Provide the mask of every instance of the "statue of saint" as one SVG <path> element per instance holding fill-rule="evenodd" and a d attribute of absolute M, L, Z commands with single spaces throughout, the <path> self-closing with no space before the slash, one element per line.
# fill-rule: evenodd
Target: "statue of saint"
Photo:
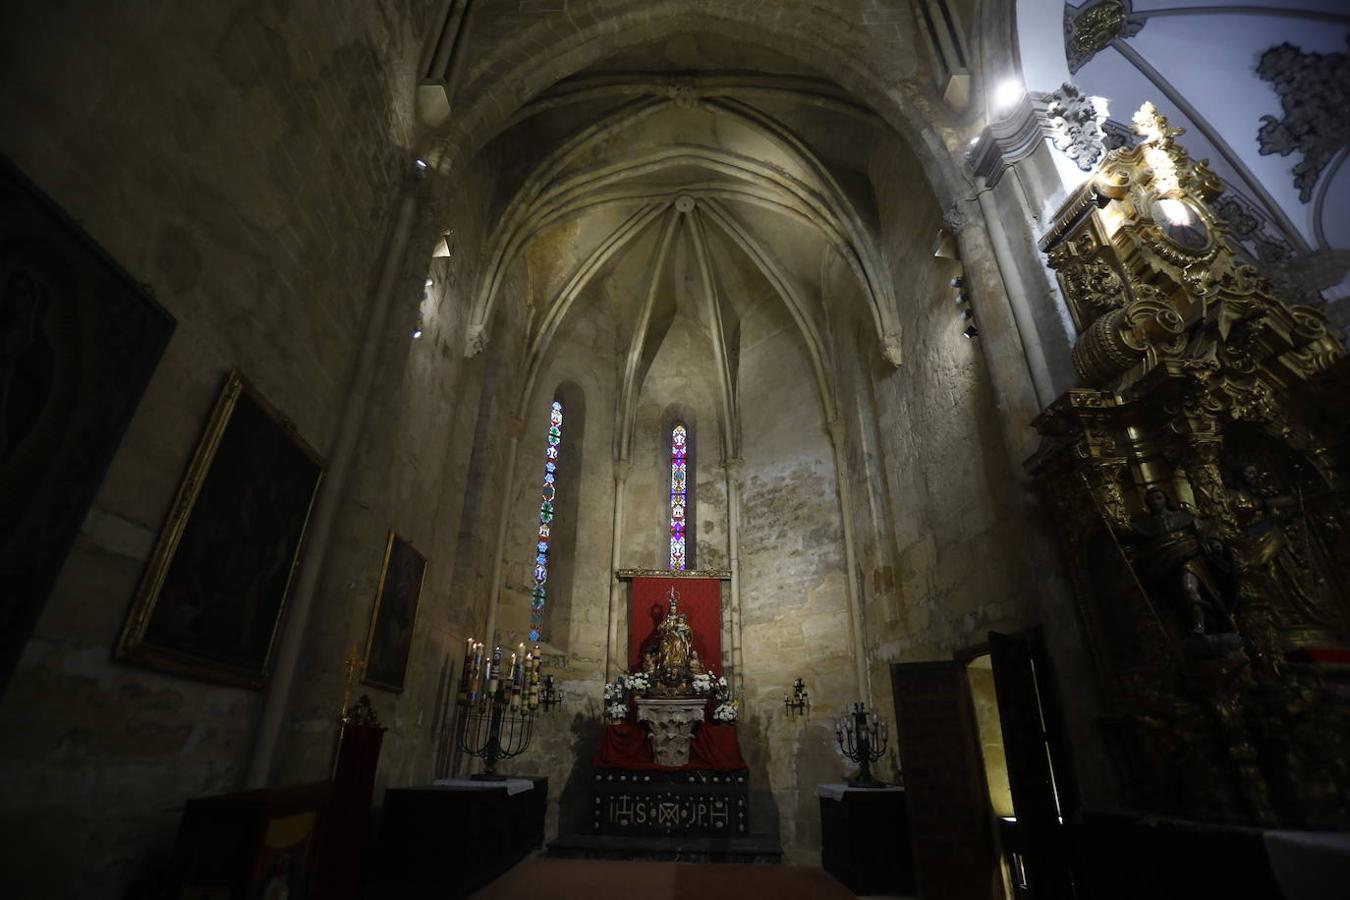
<path fill-rule="evenodd" d="M 678 596 L 672 587 L 669 594 L 669 607 L 666 617 L 658 628 L 658 667 L 659 677 L 662 682 L 669 685 L 680 684 L 686 680 L 692 651 L 692 632 L 685 615 L 678 610 Z"/>
<path fill-rule="evenodd" d="M 1288 492 L 1273 472 L 1249 459 L 1231 474 L 1230 498 L 1242 532 L 1241 545 L 1245 566 L 1262 574 L 1284 599 L 1281 615 L 1287 627 L 1327 630 L 1333 634 L 1344 631 L 1346 624 L 1336 612 L 1329 581 L 1324 573 L 1323 560 L 1303 514 L 1301 499 Z"/>
<path fill-rule="evenodd" d="M 1149 513 L 1134 518 L 1129 524 L 1127 535 L 1134 543 L 1137 568 L 1144 581 L 1160 588 L 1180 607 L 1184 624 L 1193 635 L 1205 635 L 1213 631 L 1228 632 L 1233 630 L 1231 616 L 1214 567 L 1205 555 L 1220 555 L 1222 548 L 1216 538 L 1202 539 L 1200 523 L 1190 511 L 1174 505 L 1161 487 L 1152 486 L 1145 492 L 1145 504 Z"/>

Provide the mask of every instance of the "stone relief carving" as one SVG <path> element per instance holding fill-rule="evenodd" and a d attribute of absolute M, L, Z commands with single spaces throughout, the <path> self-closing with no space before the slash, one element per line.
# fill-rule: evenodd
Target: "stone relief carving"
<path fill-rule="evenodd" d="M 1350 106 L 1350 55 L 1343 53 L 1306 53 L 1286 42 L 1264 51 L 1255 70 L 1261 79 L 1270 82 L 1280 98 L 1284 115 L 1281 119 L 1268 115 L 1264 116 L 1257 137 L 1260 154 L 1287 156 L 1297 151 L 1304 157 L 1293 167 L 1294 183 L 1304 204 L 1311 201 L 1314 187 L 1324 169 L 1338 153 L 1350 146 L 1350 121 L 1344 113 Z"/>
<path fill-rule="evenodd" d="M 1130 125 L 1112 119 L 1108 119 L 1101 123 L 1101 127 L 1104 133 L 1104 144 L 1108 150 L 1123 149 L 1131 149 L 1137 145 L 1138 137 Z"/>
<path fill-rule="evenodd" d="M 1091 171 L 1106 152 L 1105 134 L 1101 126 L 1106 117 L 1096 98 L 1084 95 L 1078 87 L 1070 83 L 1064 83 L 1060 88 L 1046 96 L 1047 106 L 1046 114 L 1055 147 L 1066 154 L 1082 171 Z"/>
<path fill-rule="evenodd" d="M 1064 12 L 1064 30 L 1066 54 L 1070 72 L 1074 73 L 1118 37 L 1133 37 L 1143 28 L 1145 20 L 1132 18 L 1132 0 L 1104 0 L 1077 8 L 1066 2 Z"/>
<path fill-rule="evenodd" d="M 1214 213 L 1226 224 L 1231 243 L 1242 256 L 1262 267 L 1276 293 L 1288 302 L 1309 305 L 1321 305 L 1320 285 L 1307 272 L 1312 257 L 1297 252 L 1290 241 L 1257 205 L 1230 184 L 1225 183 L 1226 192 L 1213 205 Z"/>

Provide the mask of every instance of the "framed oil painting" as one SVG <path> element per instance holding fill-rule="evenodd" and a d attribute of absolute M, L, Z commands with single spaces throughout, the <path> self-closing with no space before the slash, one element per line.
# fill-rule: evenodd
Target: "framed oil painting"
<path fill-rule="evenodd" d="M 364 683 L 396 692 L 403 690 L 421 592 L 428 561 L 411 544 L 391 531 L 388 536 L 371 622 L 365 657 Z"/>
<path fill-rule="evenodd" d="M 175 327 L 174 319 L 145 289 L 5 158 L 0 156 L 0 574 L 0 692 L 4 688 L 31 633 L 116 450 Z"/>
<path fill-rule="evenodd" d="M 211 681 L 258 688 L 266 683 L 272 654 L 314 499 L 324 472 L 322 461 L 281 415 L 236 371 L 227 378 L 144 574 L 115 653 L 118 658 Z"/>

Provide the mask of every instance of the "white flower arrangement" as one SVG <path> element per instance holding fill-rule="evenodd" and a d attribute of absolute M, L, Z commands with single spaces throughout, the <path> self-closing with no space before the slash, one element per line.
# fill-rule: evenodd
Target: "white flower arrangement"
<path fill-rule="evenodd" d="M 603 690 L 603 698 L 607 703 L 623 699 L 623 688 L 617 683 L 606 683 Z"/>
<path fill-rule="evenodd" d="M 608 705 L 605 710 L 607 717 L 613 721 L 621 721 L 625 719 L 627 715 L 627 707 L 625 703 L 620 702 Z"/>
<path fill-rule="evenodd" d="M 642 693 L 649 689 L 650 683 L 647 677 L 644 673 L 635 673 L 620 677 L 620 681 L 624 683 L 628 693 Z"/>
<path fill-rule="evenodd" d="M 725 676 L 719 676 L 715 681 L 714 686 L 716 693 L 716 697 L 721 700 L 727 700 L 730 696 L 729 684 Z"/>
<path fill-rule="evenodd" d="M 734 700 L 722 703 L 716 707 L 713 713 L 713 718 L 720 722 L 728 724 L 733 724 L 737 721 L 739 714 L 738 705 Z"/>
<path fill-rule="evenodd" d="M 713 685 L 713 681 L 712 676 L 706 673 L 702 673 L 693 677 L 691 684 L 692 689 L 699 694 L 706 694 L 712 691 Z"/>

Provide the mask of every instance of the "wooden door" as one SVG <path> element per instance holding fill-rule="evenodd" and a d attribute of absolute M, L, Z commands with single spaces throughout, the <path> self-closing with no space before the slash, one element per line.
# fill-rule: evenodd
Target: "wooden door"
<path fill-rule="evenodd" d="M 989 645 L 1013 804 L 1021 839 L 1026 880 L 1032 895 L 1039 900 L 1067 900 L 1076 896 L 1070 868 L 1067 838 L 1063 821 L 1075 803 L 1070 767 L 1055 746 L 1062 747 L 1058 703 L 1049 661 L 1039 628 L 1008 635 L 990 632 Z"/>
<path fill-rule="evenodd" d="M 911 839 L 919 896 L 928 900 L 986 900 L 1003 896 L 992 832 L 992 816 L 980 753 L 977 725 L 963 663 L 951 662 L 892 664 L 897 740 L 906 791 Z"/>

